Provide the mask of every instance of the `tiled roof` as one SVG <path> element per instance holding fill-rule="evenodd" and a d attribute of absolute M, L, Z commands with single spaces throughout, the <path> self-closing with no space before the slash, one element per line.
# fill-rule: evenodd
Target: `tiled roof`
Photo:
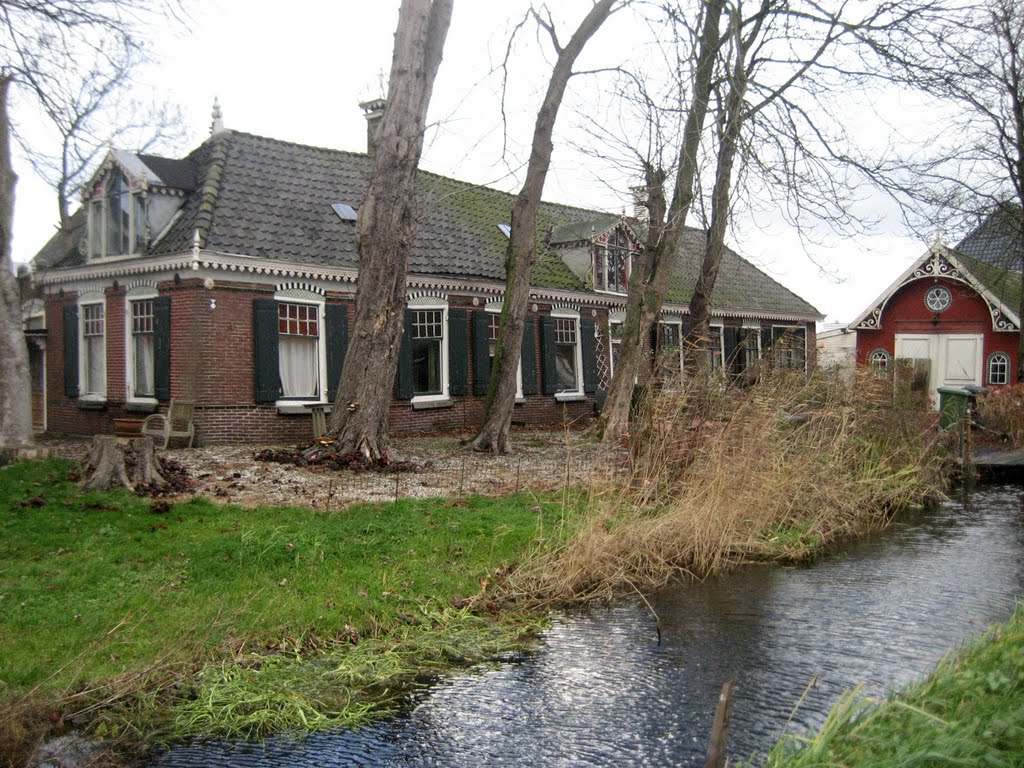
<path fill-rule="evenodd" d="M 999 206 L 974 230 L 965 237 L 953 250 L 973 258 L 999 267 L 1020 270 L 1024 261 L 1020 235 L 1020 229 L 1022 225 L 1020 208 L 1010 204 L 1004 204 Z"/>
<path fill-rule="evenodd" d="M 1022 276 L 1020 270 L 1009 269 L 961 253 L 957 255 L 960 261 L 970 274 L 1011 311 L 1015 314 L 1019 312 L 1022 293 Z"/>
<path fill-rule="evenodd" d="M 197 229 L 205 250 L 313 266 L 357 268 L 354 222 L 341 220 L 330 204 L 343 202 L 357 209 L 365 197 L 371 160 L 363 154 L 300 145 L 228 130 L 211 138 L 173 168 L 179 173 L 195 168 L 194 192 L 186 197 L 181 214 L 149 252 L 156 256 L 190 250 Z M 504 256 L 509 240 L 497 227 L 509 223 L 514 195 L 421 171 L 416 181 L 420 221 L 409 266 L 410 274 L 504 281 Z M 564 242 L 590 238 L 593 231 L 603 232 L 620 218 L 613 214 L 543 202 L 539 213 L 538 258 L 531 283 L 539 288 L 589 290 L 545 242 Z M 757 311 L 810 318 L 820 316 L 816 309 L 731 251 L 726 251 L 711 304 L 717 309 Z M 684 238 L 685 253 L 667 297 L 673 303 L 688 304 L 695 283 L 705 233 L 688 229 Z M 60 261 L 60 266 L 83 264 L 83 257 L 75 250 Z M 56 258 L 50 243 L 41 253 Z M 149 155 L 144 161 L 160 175 Z M 171 165 L 160 167 L 170 175 Z"/>

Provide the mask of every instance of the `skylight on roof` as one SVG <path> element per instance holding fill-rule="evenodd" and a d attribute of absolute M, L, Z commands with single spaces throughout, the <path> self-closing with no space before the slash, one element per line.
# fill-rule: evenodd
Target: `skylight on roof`
<path fill-rule="evenodd" d="M 505 223 L 497 225 L 499 229 L 506 238 L 510 238 L 511 228 L 509 224 L 503 224 Z"/>
<path fill-rule="evenodd" d="M 332 203 L 332 208 L 342 221 L 356 221 L 357 216 L 356 211 L 352 206 L 342 203 Z"/>

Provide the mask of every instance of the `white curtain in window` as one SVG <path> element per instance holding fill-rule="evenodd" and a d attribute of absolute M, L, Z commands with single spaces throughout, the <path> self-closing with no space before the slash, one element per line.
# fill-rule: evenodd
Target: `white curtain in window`
<path fill-rule="evenodd" d="M 85 394 L 105 394 L 106 387 L 105 378 L 105 336 L 91 336 L 86 338 L 86 350 L 87 354 L 86 369 L 87 382 Z"/>
<path fill-rule="evenodd" d="M 318 397 L 318 367 L 317 340 L 313 338 L 280 335 L 279 340 L 279 363 L 281 383 L 284 397 Z"/>
<path fill-rule="evenodd" d="M 153 396 L 155 391 L 154 386 L 154 337 L 148 333 L 135 336 L 135 367 L 134 396 Z"/>

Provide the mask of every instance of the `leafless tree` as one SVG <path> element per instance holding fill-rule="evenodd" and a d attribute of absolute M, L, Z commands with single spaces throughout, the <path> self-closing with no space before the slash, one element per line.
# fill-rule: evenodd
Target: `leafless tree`
<path fill-rule="evenodd" d="M 627 433 L 633 386 L 640 369 L 643 340 L 657 320 L 677 257 L 687 216 L 694 199 L 694 188 L 699 169 L 699 150 L 714 80 L 715 63 L 722 40 L 720 29 L 724 0 L 706 0 L 702 3 L 699 39 L 694 51 L 695 57 L 689 101 L 670 202 L 665 190 L 666 171 L 649 160 L 643 161 L 648 225 L 646 241 L 632 272 L 628 288 L 626 313 L 616 365 L 602 416 L 603 437 L 606 442 L 617 442 Z"/>
<path fill-rule="evenodd" d="M 528 312 L 530 280 L 536 257 L 537 217 L 553 149 L 552 137 L 558 112 L 576 60 L 588 42 L 612 12 L 617 0 L 597 0 L 564 47 L 559 41 L 552 18 L 531 8 L 529 15 L 550 38 L 557 56 L 544 98 L 536 120 L 526 178 L 513 206 L 510 236 L 505 258 L 506 284 L 483 423 L 470 445 L 474 450 L 506 453 L 509 449 L 509 434 L 516 393 L 516 382 L 525 321 Z"/>
<path fill-rule="evenodd" d="M 930 16 L 899 35 L 881 39 L 865 34 L 865 38 L 889 66 L 887 74 L 902 86 L 916 89 L 929 97 L 941 119 L 929 121 L 925 139 L 872 174 L 873 179 L 893 195 L 914 227 L 949 232 L 963 231 L 987 219 L 1008 249 L 1000 265 L 1012 273 L 1020 270 L 1021 294 L 1018 316 L 1024 317 L 1024 130 L 1024 4 L 1019 0 L 986 0 L 981 3 L 961 3 L 956 0 L 942 0 Z M 1024 382 L 1024 332 L 1019 337 L 1016 380 Z"/>
<path fill-rule="evenodd" d="M 451 19 L 454 0 L 403 0 L 399 13 L 385 110 L 377 129 L 372 174 L 364 203 L 360 206 L 356 226 L 356 244 L 360 264 L 353 330 L 331 419 L 330 433 L 335 439 L 334 449 L 359 455 L 365 462 L 387 461 L 390 384 L 395 378 L 406 300 L 406 273 L 417 224 L 414 185 L 423 145 L 427 111 Z"/>
<path fill-rule="evenodd" d="M 96 50 L 98 39 L 128 47 L 133 46 L 139 26 L 149 17 L 169 10 L 162 0 L 0 0 L 0 169 L 0 447 L 26 445 L 32 442 L 28 356 L 22 330 L 19 294 L 12 268 L 11 236 L 16 178 L 11 161 L 11 122 L 9 109 L 12 89 L 18 89 L 26 98 L 45 103 L 49 85 L 57 78 L 68 75 L 60 69 L 70 51 Z"/>
<path fill-rule="evenodd" d="M 134 72 L 146 61 L 144 50 L 134 43 L 114 39 L 86 52 L 68 52 L 67 66 L 57 75 L 41 72 L 35 81 L 40 85 L 37 96 L 46 124 L 43 136 L 35 129 L 25 132 L 15 127 L 14 132 L 24 154 L 37 174 L 56 190 L 58 223 L 65 251 L 72 247 L 71 214 L 76 195 L 108 147 L 120 147 L 146 153 L 157 145 L 178 144 L 185 135 L 180 109 L 165 102 L 140 100 L 132 92 Z"/>

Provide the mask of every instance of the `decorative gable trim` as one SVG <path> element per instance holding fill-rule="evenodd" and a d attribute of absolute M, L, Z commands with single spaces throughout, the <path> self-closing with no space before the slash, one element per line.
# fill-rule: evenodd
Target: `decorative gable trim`
<path fill-rule="evenodd" d="M 278 283 L 275 288 L 275 298 L 286 298 L 301 299 L 317 301 L 325 299 L 325 291 L 321 288 L 309 283 L 301 282 L 290 282 L 286 283 Z"/>
<path fill-rule="evenodd" d="M 871 306 L 847 327 L 851 330 L 879 330 L 882 325 L 882 317 L 887 303 L 898 290 L 914 281 L 942 277 L 965 284 L 982 297 L 988 306 L 993 330 L 999 332 L 1014 332 L 1020 330 L 1020 322 L 1015 312 L 1007 307 L 963 266 L 952 251 L 938 242 L 933 246 L 882 294 Z"/>

